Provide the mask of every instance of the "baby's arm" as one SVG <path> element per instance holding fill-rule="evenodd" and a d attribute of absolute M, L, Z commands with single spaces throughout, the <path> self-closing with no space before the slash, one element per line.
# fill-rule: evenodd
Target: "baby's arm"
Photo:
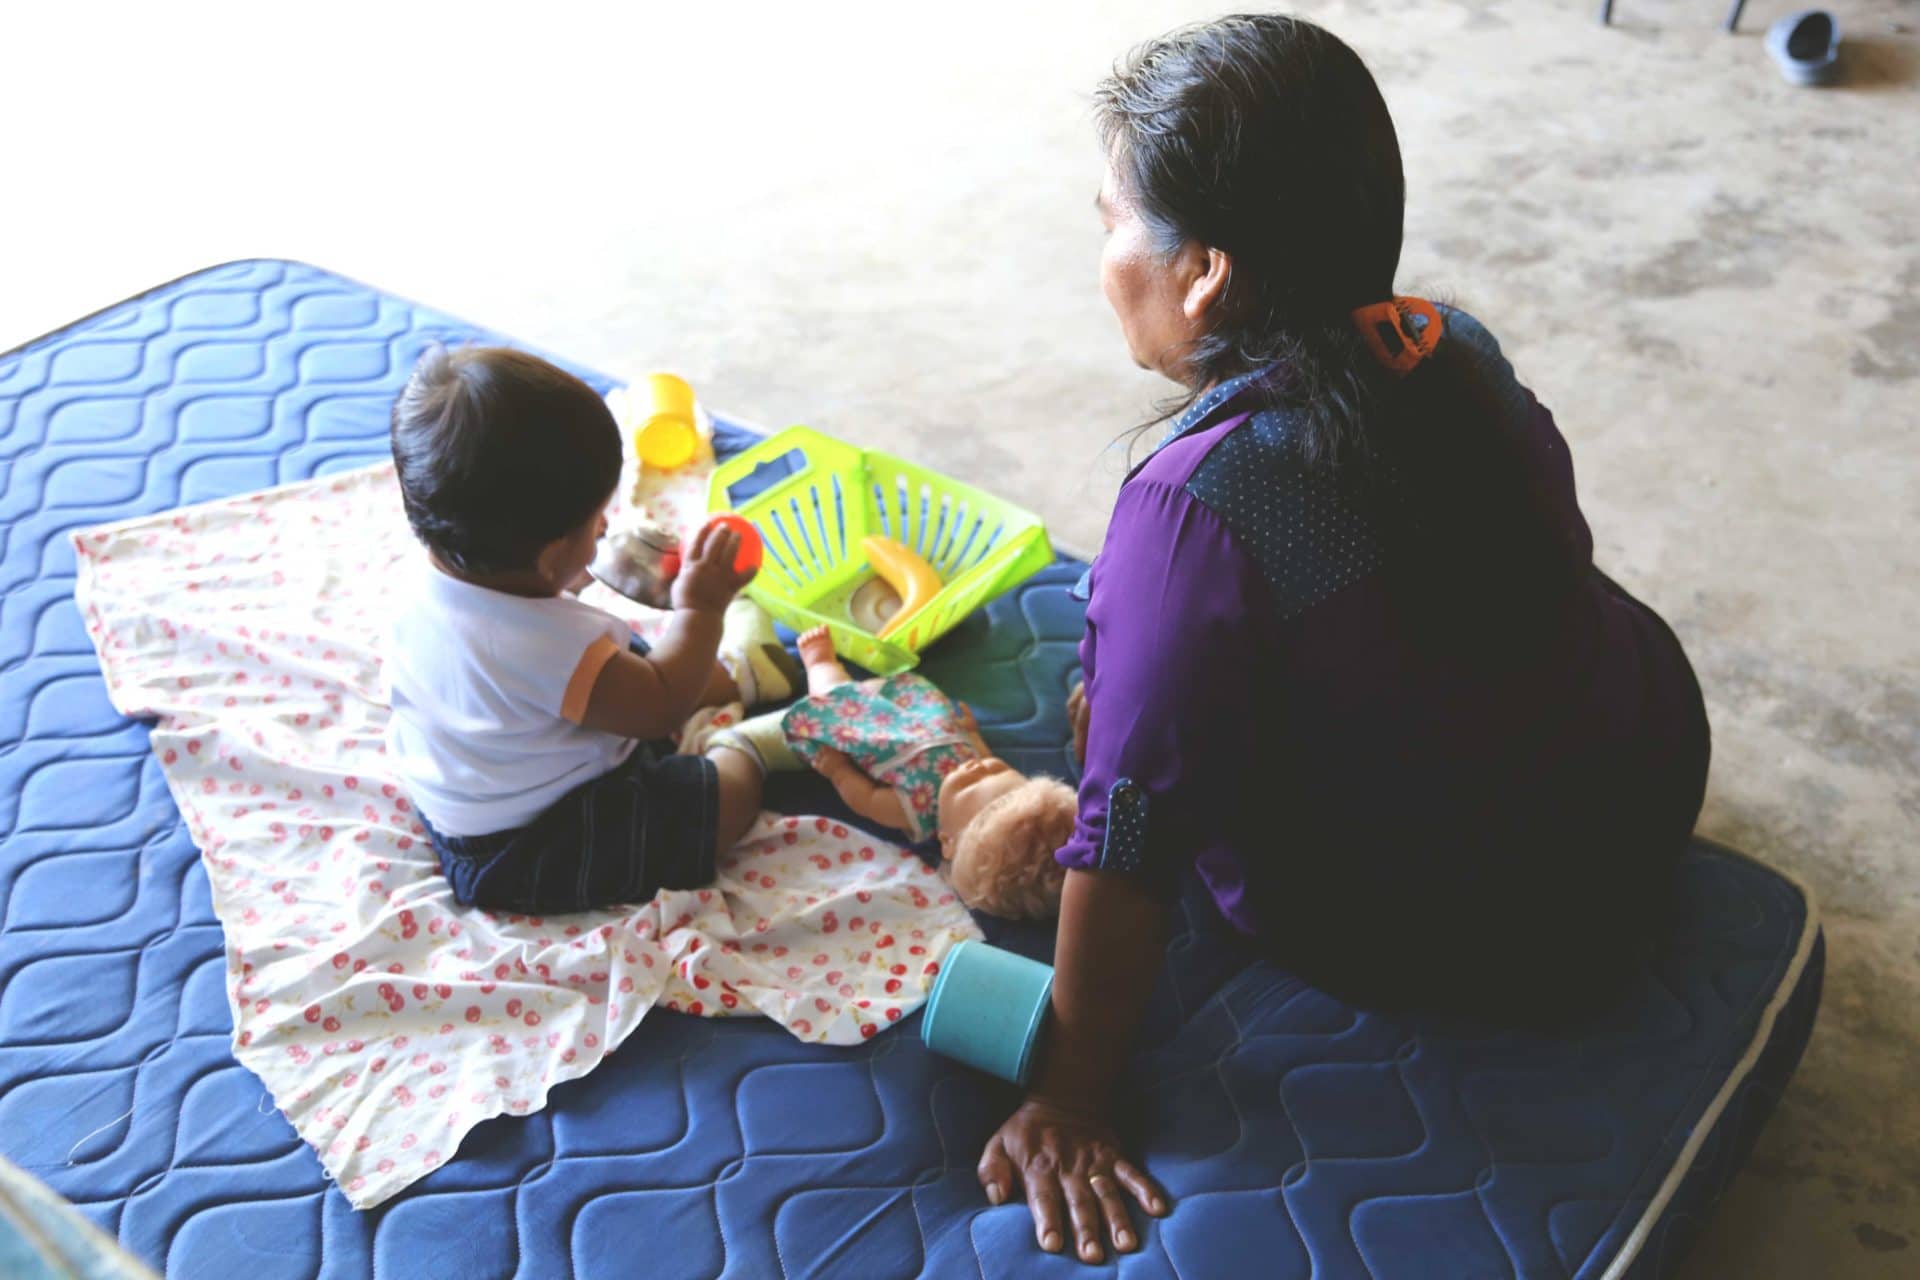
<path fill-rule="evenodd" d="M 822 747 L 813 763 L 816 770 L 829 780 L 848 807 L 859 816 L 897 830 L 908 830 L 910 826 L 903 804 L 894 789 L 870 778 L 842 753 Z"/>
<path fill-rule="evenodd" d="M 587 728 L 645 740 L 663 738 L 677 731 L 698 706 L 713 671 L 723 623 L 722 611 L 675 610 L 660 641 L 645 658 L 630 651 L 617 653 L 608 660 L 596 680 L 580 723 Z"/>
<path fill-rule="evenodd" d="M 695 538 L 684 569 L 673 585 L 674 609 L 665 632 L 646 657 L 623 651 L 609 659 L 597 678 L 580 723 L 588 728 L 644 739 L 662 738 L 678 730 L 700 704 L 713 678 L 726 607 L 754 573 L 734 574 L 732 567 L 739 536 L 729 529 L 708 527 Z"/>

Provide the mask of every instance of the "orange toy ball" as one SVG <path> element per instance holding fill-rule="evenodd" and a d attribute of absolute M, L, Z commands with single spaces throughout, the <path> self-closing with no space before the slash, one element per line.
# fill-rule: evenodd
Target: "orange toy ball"
<path fill-rule="evenodd" d="M 733 567 L 737 574 L 759 569 L 763 561 L 764 548 L 762 539 L 758 531 L 749 521 L 735 514 L 728 513 L 715 516 L 707 522 L 707 527 L 725 527 L 735 532 L 740 540 L 740 545 Z"/>

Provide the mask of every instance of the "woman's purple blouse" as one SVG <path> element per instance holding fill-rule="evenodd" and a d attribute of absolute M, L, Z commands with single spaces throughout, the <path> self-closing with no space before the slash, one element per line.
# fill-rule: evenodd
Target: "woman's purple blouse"
<path fill-rule="evenodd" d="M 1255 375 L 1223 384 L 1196 403 L 1121 489 L 1102 550 L 1081 589 L 1090 598 L 1081 655 L 1091 715 L 1076 831 L 1056 857 L 1066 867 L 1134 875 L 1164 894 L 1191 863 L 1228 921 L 1257 934 L 1293 911 L 1275 911 L 1293 881 L 1285 864 L 1338 857 L 1361 885 L 1368 865 L 1397 876 L 1415 848 L 1425 868 L 1454 856 L 1469 863 L 1490 838 L 1488 813 L 1500 811 L 1498 838 L 1525 836 L 1507 815 L 1608 803 L 1603 788 L 1638 789 L 1662 770 L 1704 771 L 1705 719 L 1686 659 L 1662 621 L 1591 568 L 1591 539 L 1576 500 L 1569 452 L 1549 413 L 1516 381 L 1493 339 L 1467 314 L 1447 310 L 1448 340 L 1472 345 L 1507 410 L 1524 423 L 1532 481 L 1549 494 L 1589 575 L 1548 649 L 1510 670 L 1457 669 L 1395 624 L 1378 537 L 1360 507 L 1301 468 L 1288 415 L 1259 407 Z M 1580 813 L 1542 811 L 1541 822 L 1578 821 Z"/>

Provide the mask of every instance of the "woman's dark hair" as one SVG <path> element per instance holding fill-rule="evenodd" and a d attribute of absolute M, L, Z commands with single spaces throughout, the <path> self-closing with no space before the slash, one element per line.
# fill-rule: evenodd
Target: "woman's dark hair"
<path fill-rule="evenodd" d="M 623 454 L 618 427 L 601 397 L 580 379 L 535 356 L 506 348 L 469 347 L 452 350 L 435 346 L 421 357 L 391 411 L 391 443 L 406 513 L 417 538 L 454 568 L 471 574 L 530 569 L 543 546 L 578 529 L 605 505 L 618 482 Z"/>
<path fill-rule="evenodd" d="M 1376 495 L 1398 574 L 1452 615 L 1488 602 L 1463 598 L 1462 566 L 1496 603 L 1532 585 L 1547 590 L 1571 582 L 1567 538 L 1526 469 L 1519 424 L 1495 396 L 1476 352 L 1446 338 L 1411 374 L 1396 378 L 1372 356 L 1350 319 L 1353 309 L 1390 298 L 1401 251 L 1405 188 L 1396 131 L 1378 87 L 1357 54 L 1333 34 L 1305 20 L 1279 15 L 1236 15 L 1175 31 L 1134 50 L 1095 91 L 1096 120 L 1120 187 L 1167 258 L 1191 241 L 1223 251 L 1232 261 L 1228 282 L 1212 324 L 1186 355 L 1184 407 L 1209 386 L 1252 370 L 1274 368 L 1260 389 L 1271 404 L 1292 410 L 1303 466 Z"/>

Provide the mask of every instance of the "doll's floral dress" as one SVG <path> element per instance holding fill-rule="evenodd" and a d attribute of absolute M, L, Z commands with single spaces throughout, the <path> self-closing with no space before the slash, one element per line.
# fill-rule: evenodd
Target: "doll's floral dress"
<path fill-rule="evenodd" d="M 870 777 L 896 791 L 911 824 L 910 833 L 916 842 L 930 837 L 938 830 L 938 799 L 943 779 L 961 765 L 977 757 L 961 708 L 923 676 L 907 673 L 886 678 L 847 683 L 794 704 L 781 721 L 787 740 L 797 753 L 811 764 L 824 746 L 844 753 Z"/>

